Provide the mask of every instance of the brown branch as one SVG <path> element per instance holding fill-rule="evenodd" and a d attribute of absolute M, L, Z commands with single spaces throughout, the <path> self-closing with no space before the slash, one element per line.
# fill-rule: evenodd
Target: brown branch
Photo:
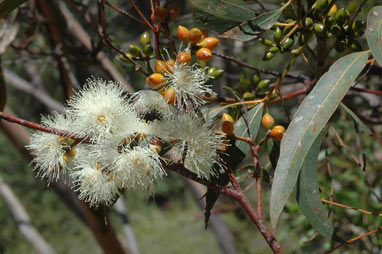
<path fill-rule="evenodd" d="M 142 73 L 147 76 L 151 75 L 145 70 L 136 62 L 124 52 L 124 51 L 113 44 L 109 36 L 106 31 L 105 13 L 104 10 L 105 0 L 98 0 L 99 17 L 101 28 L 101 35 L 104 42 L 120 54 L 131 63 L 135 66 L 135 70 Z"/>
<path fill-rule="evenodd" d="M 378 228 L 369 232 L 353 238 L 347 241 L 346 242 L 339 245 L 324 253 L 327 254 L 332 253 L 334 251 L 348 244 L 350 244 L 357 240 L 361 239 L 376 233 L 380 231 L 382 231 L 382 226 Z"/>
<path fill-rule="evenodd" d="M 105 3 L 107 5 L 118 12 L 128 17 L 141 24 L 145 25 L 147 24 L 143 21 L 135 17 L 129 13 L 121 9 L 115 5 L 106 0 Z"/>

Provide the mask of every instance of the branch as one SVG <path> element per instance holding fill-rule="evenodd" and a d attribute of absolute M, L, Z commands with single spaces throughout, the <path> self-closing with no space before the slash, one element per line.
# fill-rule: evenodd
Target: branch
<path fill-rule="evenodd" d="M 11 189 L 3 180 L 0 175 L 0 195 L 5 202 L 11 213 L 21 233 L 24 237 L 33 247 L 37 253 L 42 254 L 51 254 L 55 253 L 53 249 L 50 245 L 40 234 L 32 224 L 28 215 L 26 211 L 21 203 Z"/>

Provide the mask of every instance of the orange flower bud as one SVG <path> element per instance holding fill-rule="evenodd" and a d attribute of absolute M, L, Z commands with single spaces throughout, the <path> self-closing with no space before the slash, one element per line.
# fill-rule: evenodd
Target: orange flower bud
<path fill-rule="evenodd" d="M 279 125 L 275 126 L 272 130 L 270 135 L 273 139 L 277 140 L 281 140 L 283 137 L 284 131 L 285 133 L 285 128 L 283 126 Z"/>
<path fill-rule="evenodd" d="M 231 135 L 233 133 L 234 129 L 234 122 L 232 118 L 229 114 L 225 113 L 223 113 L 222 118 L 222 131 L 228 135 Z"/>
<path fill-rule="evenodd" d="M 165 82 L 165 78 L 162 74 L 158 73 L 154 73 L 147 77 L 146 80 L 147 84 L 152 88 L 156 88 L 161 85 Z"/>
<path fill-rule="evenodd" d="M 212 56 L 212 55 L 211 51 L 207 48 L 201 48 L 197 51 L 196 55 L 198 59 L 202 61 L 206 61 L 206 62 L 210 60 Z"/>
<path fill-rule="evenodd" d="M 207 48 L 210 50 L 214 50 L 217 46 L 219 42 L 219 40 L 217 38 L 213 37 L 208 37 L 206 38 L 199 43 L 198 42 L 197 46 Z"/>
<path fill-rule="evenodd" d="M 273 127 L 275 122 L 272 116 L 268 113 L 264 114 L 264 115 L 262 119 L 262 124 L 264 128 L 268 130 L 273 128 L 271 127 Z"/>
<path fill-rule="evenodd" d="M 192 28 L 189 33 L 189 37 L 188 38 L 191 43 L 195 44 L 199 42 L 202 38 L 202 33 L 200 29 L 198 28 Z"/>
<path fill-rule="evenodd" d="M 174 88 L 172 87 L 169 88 L 165 91 L 164 98 L 167 103 L 173 105 L 176 101 L 176 92 Z"/>
<path fill-rule="evenodd" d="M 156 60 L 155 63 L 155 71 L 156 73 L 160 73 L 163 74 L 166 70 L 166 63 L 164 61 L 160 60 Z"/>
<path fill-rule="evenodd" d="M 166 67 L 165 67 L 167 71 L 167 72 L 172 73 L 173 73 L 172 69 L 173 69 L 175 64 L 175 60 L 171 59 L 170 59 L 166 61 Z"/>
<path fill-rule="evenodd" d="M 178 26 L 177 32 L 177 36 L 180 41 L 187 42 L 189 41 L 189 38 L 190 32 L 186 27 L 182 26 Z"/>
<path fill-rule="evenodd" d="M 188 52 L 184 52 L 180 53 L 177 57 L 177 59 L 178 63 L 183 64 L 184 64 L 188 65 L 191 61 L 191 54 Z"/>

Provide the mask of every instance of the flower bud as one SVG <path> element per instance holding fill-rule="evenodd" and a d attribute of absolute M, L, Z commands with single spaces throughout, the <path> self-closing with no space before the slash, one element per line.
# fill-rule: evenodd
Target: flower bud
<path fill-rule="evenodd" d="M 206 61 L 206 62 L 210 60 L 212 57 L 212 52 L 207 48 L 201 48 L 197 51 L 196 55 L 198 59 L 202 61 Z"/>
<path fill-rule="evenodd" d="M 275 122 L 273 117 L 268 113 L 266 113 L 262 118 L 262 122 L 261 122 L 264 128 L 268 130 L 273 128 Z"/>
<path fill-rule="evenodd" d="M 185 27 L 183 26 L 178 26 L 177 32 L 177 36 L 179 40 L 187 43 L 189 40 L 190 31 Z"/>
<path fill-rule="evenodd" d="M 191 61 L 191 54 L 188 52 L 184 52 L 180 53 L 177 57 L 177 62 L 181 64 L 185 64 L 188 65 Z"/>
<path fill-rule="evenodd" d="M 158 73 L 154 73 L 147 77 L 146 80 L 147 84 L 152 88 L 157 88 L 165 82 L 165 78 L 162 74 Z"/>
<path fill-rule="evenodd" d="M 232 118 L 229 114 L 225 113 L 223 113 L 222 118 L 222 131 L 228 135 L 231 135 L 233 133 L 234 129 L 234 122 Z"/>
<path fill-rule="evenodd" d="M 278 125 L 276 126 L 272 129 L 270 136 L 272 136 L 270 137 L 276 140 L 281 140 L 283 137 L 285 130 L 284 126 Z"/>

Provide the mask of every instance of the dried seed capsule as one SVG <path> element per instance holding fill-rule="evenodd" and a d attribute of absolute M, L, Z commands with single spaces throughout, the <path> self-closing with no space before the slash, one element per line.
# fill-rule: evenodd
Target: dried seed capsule
<path fill-rule="evenodd" d="M 222 118 L 222 131 L 228 135 L 231 135 L 233 133 L 234 129 L 234 122 L 232 118 L 229 114 L 225 113 L 223 113 Z"/>
<path fill-rule="evenodd" d="M 270 136 L 272 136 L 270 137 L 276 140 L 281 140 L 283 137 L 285 130 L 284 126 L 278 125 L 276 126 L 272 129 Z"/>
<path fill-rule="evenodd" d="M 167 10 L 162 6 L 157 6 L 154 11 L 154 15 L 156 19 L 160 21 L 164 21 L 166 19 L 167 15 Z"/>
<path fill-rule="evenodd" d="M 262 118 L 262 122 L 261 122 L 264 128 L 268 130 L 273 128 L 275 122 L 273 117 L 268 113 L 266 113 Z"/>
<path fill-rule="evenodd" d="M 173 3 L 175 4 L 170 4 L 169 8 L 168 6 L 168 11 L 171 19 L 177 19 L 175 18 L 179 17 L 180 13 L 180 7 L 178 3 Z"/>

